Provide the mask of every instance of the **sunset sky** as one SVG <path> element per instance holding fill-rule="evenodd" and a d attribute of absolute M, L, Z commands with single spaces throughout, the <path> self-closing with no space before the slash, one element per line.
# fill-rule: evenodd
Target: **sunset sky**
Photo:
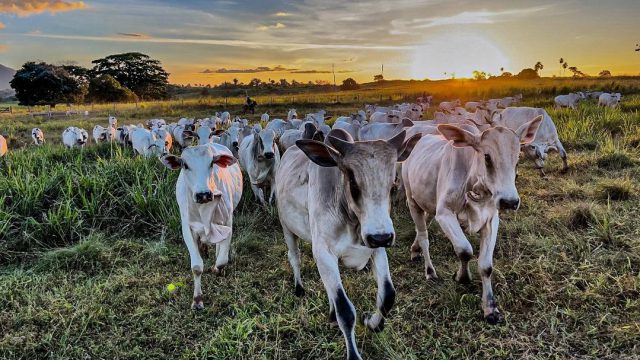
<path fill-rule="evenodd" d="M 592 75 L 606 68 L 616 74 L 640 74 L 640 52 L 634 52 L 635 44 L 640 43 L 640 1 L 636 0 L 538 0 L 534 1 L 488 0 L 453 1 L 445 0 L 272 0 L 228 0 L 216 1 L 194 0 L 88 0 L 84 1 L 40 0 L 0 0 L 0 63 L 16 69 L 30 59 L 57 63 L 70 60 L 89 67 L 91 60 L 114 53 L 140 51 L 160 60 L 171 74 L 170 81 L 174 83 L 216 83 L 237 78 L 245 82 L 254 77 L 264 79 L 331 80 L 331 64 L 335 64 L 337 81 L 351 76 L 358 81 L 370 81 L 384 62 L 384 76 L 389 79 L 427 78 L 467 77 L 476 69 L 496 74 L 502 66 L 513 73 L 541 61 L 545 67 L 541 75 L 548 76 L 560 74 L 559 57 L 565 58 L 570 65 Z"/>

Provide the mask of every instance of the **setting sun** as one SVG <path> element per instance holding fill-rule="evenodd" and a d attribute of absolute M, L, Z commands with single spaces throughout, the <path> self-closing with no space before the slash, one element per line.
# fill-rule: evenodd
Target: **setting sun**
<path fill-rule="evenodd" d="M 412 55 L 412 63 L 409 76 L 416 79 L 441 79 L 454 77 L 459 78 L 466 78 L 471 77 L 474 70 L 483 71 L 497 75 L 502 67 L 509 68 L 510 62 L 498 46 L 486 37 L 472 33 L 451 32 L 432 37 L 422 45 L 416 48 Z"/>

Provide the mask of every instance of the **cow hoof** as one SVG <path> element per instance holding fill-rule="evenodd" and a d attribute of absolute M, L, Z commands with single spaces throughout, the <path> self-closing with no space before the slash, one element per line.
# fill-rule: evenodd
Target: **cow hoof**
<path fill-rule="evenodd" d="M 215 275 L 220 276 L 224 276 L 226 273 L 226 266 L 224 265 L 222 265 L 218 267 L 216 266 L 212 267 L 212 271 Z"/>
<path fill-rule="evenodd" d="M 335 311 L 331 310 L 329 316 L 329 323 L 330 327 L 334 328 L 339 326 L 336 316 Z"/>
<path fill-rule="evenodd" d="M 454 273 L 453 278 L 456 282 L 463 285 L 467 285 L 471 283 L 471 279 L 468 273 L 463 274 L 465 275 L 460 276 L 459 277 L 457 273 Z"/>
<path fill-rule="evenodd" d="M 305 296 L 305 290 L 302 285 L 298 284 L 296 284 L 294 293 L 296 297 L 301 297 Z"/>
<path fill-rule="evenodd" d="M 194 301 L 192 304 L 191 308 L 196 311 L 200 311 L 204 310 L 204 305 L 202 301 Z"/>
<path fill-rule="evenodd" d="M 485 320 L 488 324 L 492 325 L 496 325 L 500 323 L 504 322 L 504 316 L 496 309 L 491 313 L 485 316 Z"/>
<path fill-rule="evenodd" d="M 363 313 L 360 318 L 361 322 L 370 330 L 375 333 L 378 333 L 383 331 L 384 330 L 384 326 L 385 320 L 383 317 L 376 326 L 372 326 L 370 320 L 372 316 L 368 313 Z"/>
<path fill-rule="evenodd" d="M 410 259 L 411 261 L 415 261 L 419 260 L 420 256 L 421 256 L 421 252 L 419 251 L 414 251 L 412 250 L 410 254 Z"/>

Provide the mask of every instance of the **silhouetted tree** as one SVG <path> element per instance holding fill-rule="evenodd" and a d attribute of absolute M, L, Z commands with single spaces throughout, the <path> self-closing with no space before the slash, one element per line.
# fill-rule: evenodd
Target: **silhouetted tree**
<path fill-rule="evenodd" d="M 342 81 L 342 85 L 340 87 L 341 90 L 356 90 L 360 88 L 360 87 L 356 81 L 352 78 L 348 78 Z"/>
<path fill-rule="evenodd" d="M 16 97 L 21 105 L 31 106 L 36 105 L 49 105 L 53 107 L 57 104 L 62 103 L 81 103 L 84 99 L 87 89 L 83 81 L 77 76 L 72 74 L 63 67 L 45 63 L 26 62 L 15 74 L 10 83 L 11 87 L 16 91 Z"/>
<path fill-rule="evenodd" d="M 478 70 L 474 70 L 472 74 L 474 80 L 484 80 L 488 77 L 487 76 L 486 72 L 482 72 Z"/>
<path fill-rule="evenodd" d="M 135 101 L 138 99 L 135 93 L 134 93 L 129 89 L 123 86 L 114 78 L 110 75 L 105 74 L 90 80 L 88 93 L 85 99 L 90 102 L 104 103 L 119 102 L 130 102 Z"/>
<path fill-rule="evenodd" d="M 521 70 L 516 76 L 517 78 L 524 79 L 535 79 L 540 77 L 538 73 L 535 69 L 528 68 Z"/>
<path fill-rule="evenodd" d="M 374 76 L 374 81 L 379 82 L 383 81 L 384 80 L 384 76 L 381 74 L 379 74 Z"/>
<path fill-rule="evenodd" d="M 538 72 L 544 68 L 543 64 L 539 61 L 534 65 L 534 69 L 536 73 L 540 73 Z"/>
<path fill-rule="evenodd" d="M 133 52 L 108 56 L 104 58 L 93 61 L 94 67 L 91 71 L 91 76 L 96 77 L 103 75 L 110 75 L 122 85 L 131 90 L 141 99 L 159 99 L 166 98 L 167 94 L 168 78 L 169 74 L 162 68 L 160 61 L 151 58 L 147 55 L 141 53 Z"/>
<path fill-rule="evenodd" d="M 239 81 L 237 78 L 235 78 L 231 81 L 233 81 L 234 86 L 237 86 Z"/>
<path fill-rule="evenodd" d="M 597 75 L 600 77 L 611 77 L 612 75 L 610 71 L 608 70 L 603 70 Z"/>

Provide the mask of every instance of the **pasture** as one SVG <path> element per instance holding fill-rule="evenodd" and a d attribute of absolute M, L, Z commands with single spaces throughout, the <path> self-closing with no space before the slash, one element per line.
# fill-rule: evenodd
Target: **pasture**
<path fill-rule="evenodd" d="M 133 158 L 130 150 L 107 144 L 66 151 L 59 143 L 62 130 L 71 125 L 90 129 L 97 123 L 105 124 L 108 107 L 89 116 L 47 120 L 18 115 L 0 118 L 0 132 L 6 135 L 12 149 L 0 167 L 0 358 L 88 358 L 341 359 L 346 349 L 339 329 L 330 326 L 327 299 L 307 243 L 302 248 L 302 274 L 307 294 L 297 299 L 276 209 L 259 207 L 248 186 L 234 218 L 231 265 L 222 278 L 207 271 L 202 275 L 206 310 L 199 312 L 191 311 L 192 284 L 188 253 L 182 241 L 175 192 L 177 173 L 165 169 L 157 159 Z M 640 95 L 626 94 L 619 109 L 606 109 L 583 103 L 577 111 L 551 109 L 551 96 L 531 93 L 522 105 L 546 106 L 569 153 L 570 173 L 560 174 L 561 161 L 555 154 L 549 156 L 546 178 L 541 178 L 530 161 L 521 161 L 517 184 L 523 204 L 518 212 L 502 212 L 493 273 L 494 290 L 506 322 L 496 326 L 486 325 L 480 314 L 480 282 L 472 259 L 473 283 L 464 287 L 451 279 L 459 263 L 450 244 L 435 222 L 430 226 L 431 254 L 441 280 L 426 282 L 422 260 L 409 260 L 409 248 L 416 234 L 405 203 L 399 200 L 391 213 L 398 237 L 395 246 L 389 249 L 390 270 L 397 292 L 396 304 L 381 333 L 373 334 L 359 324 L 355 333 L 363 358 L 398 359 L 450 358 L 639 358 L 640 345 Z M 120 124 L 136 124 L 154 116 L 174 120 L 182 116 L 201 117 L 222 109 L 204 101 L 187 101 L 115 112 Z M 344 286 L 359 314 L 375 308 L 375 281 L 370 271 L 342 270 Z M 347 115 L 362 106 L 362 96 L 349 101 L 292 105 L 302 114 L 322 108 L 332 115 Z M 39 149 L 30 145 L 30 129 L 37 126 L 44 130 L 48 143 Z M 284 117 L 290 104 L 283 101 L 270 107 L 278 117 Z M 231 114 L 238 113 L 239 106 L 231 105 Z M 477 236 L 470 237 L 477 252 Z M 211 255 L 204 267 L 213 266 Z"/>

